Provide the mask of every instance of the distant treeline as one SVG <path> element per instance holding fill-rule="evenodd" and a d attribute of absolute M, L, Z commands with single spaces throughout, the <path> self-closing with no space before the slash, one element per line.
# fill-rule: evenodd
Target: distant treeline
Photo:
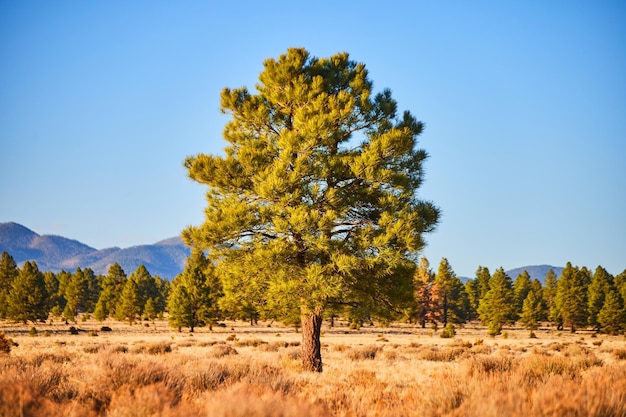
<path fill-rule="evenodd" d="M 78 317 L 93 317 L 100 321 L 110 318 L 133 323 L 139 320 L 153 320 L 167 313 L 170 326 L 180 329 L 209 325 L 226 318 L 248 320 L 253 324 L 260 319 L 272 320 L 290 315 L 275 310 L 289 308 L 267 304 L 255 291 L 223 291 L 222 283 L 213 266 L 200 251 L 189 257 L 184 271 L 171 282 L 151 274 L 142 264 L 130 276 L 116 263 L 110 266 L 106 275 L 97 275 L 89 268 L 78 268 L 73 272 L 62 271 L 58 273 L 40 271 L 36 263 L 28 261 L 19 269 L 11 256 L 4 251 L 0 260 L 0 318 L 26 323 L 44 321 L 51 316 L 75 322 Z M 385 320 L 394 319 L 418 324 L 422 327 L 454 324 L 461 325 L 470 321 L 479 320 L 488 327 L 489 335 L 499 335 L 504 326 L 516 323 L 530 330 L 537 329 L 541 323 L 547 323 L 559 329 L 567 328 L 571 331 L 587 328 L 606 333 L 617 334 L 626 331 L 626 270 L 614 277 L 599 265 L 595 271 L 567 264 L 559 277 L 550 269 L 543 283 L 523 272 L 513 279 L 500 268 L 492 273 L 485 267 L 478 267 L 475 277 L 463 283 L 456 275 L 446 258 L 442 258 L 436 274 L 430 267 L 427 259 L 422 257 L 413 278 L 413 294 L 403 306 L 385 314 Z M 365 305 L 346 305 L 328 309 L 326 319 L 342 318 L 349 321 L 354 329 L 377 319 L 377 314 Z M 294 310 L 292 324 L 298 326 L 298 312 Z"/>

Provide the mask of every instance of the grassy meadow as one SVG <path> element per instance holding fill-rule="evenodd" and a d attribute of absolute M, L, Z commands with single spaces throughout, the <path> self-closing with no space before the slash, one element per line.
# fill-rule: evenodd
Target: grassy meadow
<path fill-rule="evenodd" d="M 0 322 L 0 331 L 19 345 L 0 355 L 0 416 L 214 416 L 218 417 L 253 416 L 482 416 L 626 416 L 626 340 L 624 336 L 595 335 L 589 332 L 567 333 L 549 329 L 539 329 L 532 338 L 527 330 L 505 329 L 504 335 L 488 338 L 486 329 L 478 325 L 458 328 L 455 338 L 440 338 L 440 332 L 399 324 L 384 328 L 374 326 L 353 330 L 341 323 L 331 328 L 325 323 L 322 336 L 323 374 L 301 372 L 299 357 L 300 334 L 293 329 L 274 323 L 252 327 L 245 323 L 226 322 L 226 327 L 196 329 L 195 333 L 179 333 L 167 327 L 166 321 L 131 326 L 120 322 L 79 321 L 75 326 L 80 332 L 71 335 L 65 323 L 38 324 L 37 335 L 29 334 L 30 327 Z M 111 327 L 112 331 L 101 331 L 102 325 Z"/>

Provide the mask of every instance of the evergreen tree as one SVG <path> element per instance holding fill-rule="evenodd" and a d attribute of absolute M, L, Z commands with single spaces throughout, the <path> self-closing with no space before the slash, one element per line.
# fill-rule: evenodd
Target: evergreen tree
<path fill-rule="evenodd" d="M 71 276 L 66 288 L 65 293 L 66 304 L 63 313 L 63 317 L 67 320 L 75 320 L 77 315 L 81 312 L 86 312 L 89 296 L 89 272 L 84 271 L 79 267 Z"/>
<path fill-rule="evenodd" d="M 421 328 L 425 328 L 427 322 L 434 322 L 437 317 L 437 300 L 434 288 L 434 282 L 435 276 L 426 257 L 421 257 L 420 261 L 416 270 L 414 277 L 414 286 L 415 304 L 410 312 L 410 317 L 420 324 Z"/>
<path fill-rule="evenodd" d="M 529 291 L 523 303 L 519 320 L 524 327 L 531 330 L 535 330 L 539 328 L 539 324 L 544 316 L 544 310 L 541 286 L 537 287 L 533 285 L 529 286 Z M 535 281 L 539 283 L 536 279 Z"/>
<path fill-rule="evenodd" d="M 557 283 L 557 290 L 555 302 L 560 318 L 565 326 L 569 327 L 572 333 L 576 332 L 576 328 L 583 327 L 587 324 L 587 304 L 588 306 L 587 291 L 589 278 L 586 270 L 582 270 L 577 267 L 573 267 L 569 261 L 563 270 L 562 274 Z"/>
<path fill-rule="evenodd" d="M 47 296 L 46 299 L 47 310 L 50 311 L 59 302 L 56 298 L 56 294 L 58 293 L 59 285 L 59 281 L 57 277 L 53 272 L 48 271 L 43 273 Z"/>
<path fill-rule="evenodd" d="M 614 284 L 617 290 L 620 294 L 623 300 L 626 300 L 626 270 L 623 271 L 623 272 L 615 276 L 614 280 Z"/>
<path fill-rule="evenodd" d="M 209 186 L 204 225 L 184 230 L 183 239 L 192 247 L 207 251 L 216 264 L 228 298 L 226 280 L 234 276 L 229 270 L 251 262 L 256 263 L 253 287 L 268 290 L 261 298 L 279 298 L 299 311 L 302 327 L 302 357 L 304 370 L 322 371 L 320 335 L 323 312 L 329 305 L 364 305 L 368 311 L 381 316 L 405 307 L 412 298 L 412 278 L 417 257 L 424 245 L 423 234 L 433 231 L 440 213 L 433 204 L 418 199 L 417 192 L 423 180 L 423 162 L 428 154 L 415 146 L 424 126 L 408 112 L 398 117 L 396 104 L 388 90 L 374 96 L 364 65 L 351 61 L 345 53 L 322 59 L 311 57 L 306 50 L 292 48 L 278 58 L 266 60 L 254 95 L 245 88 L 222 90 L 221 109 L 232 116 L 222 134 L 229 143 L 224 157 L 200 154 L 186 159 L 185 164 L 192 179 Z"/>
<path fill-rule="evenodd" d="M 617 335 L 626 328 L 626 313 L 623 300 L 618 291 L 614 288 L 610 288 L 606 294 L 604 303 L 598 314 L 597 319 L 601 332 Z"/>
<path fill-rule="evenodd" d="M 204 325 L 216 320 L 219 313 L 217 306 L 217 302 L 221 292 L 219 281 L 216 276 L 214 267 L 206 258 L 202 251 L 194 250 L 188 259 L 183 273 L 177 276 L 174 281 L 175 287 L 183 287 L 186 291 L 186 298 L 179 293 L 175 300 L 178 302 L 186 302 L 190 304 L 187 307 L 174 305 L 176 308 L 173 313 L 170 309 L 170 318 L 179 312 L 186 316 L 188 309 L 191 313 L 191 319 L 178 320 L 174 317 L 171 322 L 174 323 L 174 327 L 180 327 L 183 321 L 189 323 L 184 325 L 190 327 L 190 331 L 193 332 L 195 327 Z M 173 307 L 172 302 L 168 306 Z"/>
<path fill-rule="evenodd" d="M 128 320 L 131 325 L 141 316 L 141 299 L 139 293 L 139 287 L 137 283 L 134 279 L 128 279 L 123 289 L 116 308 L 116 318 L 119 320 Z"/>
<path fill-rule="evenodd" d="M 556 275 L 551 268 L 547 273 L 544 280 L 543 297 L 546 307 L 548 311 L 548 319 L 553 323 L 557 325 L 557 329 L 562 329 L 562 321 L 556 304 L 557 286 L 558 279 Z"/>
<path fill-rule="evenodd" d="M 155 302 L 153 298 L 149 298 L 144 306 L 143 317 L 148 320 L 153 320 L 157 317 L 157 313 L 155 305 Z"/>
<path fill-rule="evenodd" d="M 102 288 L 94 312 L 94 316 L 97 320 L 102 321 L 111 316 L 115 317 L 115 309 L 127 279 L 125 272 L 118 263 L 114 263 L 109 268 L 107 274 L 102 281 Z"/>
<path fill-rule="evenodd" d="M 73 273 L 63 270 L 55 275 L 58 282 L 57 290 L 55 294 L 49 294 L 50 299 L 51 309 L 50 311 L 53 316 L 57 317 L 61 317 L 67 303 L 66 298 L 66 290 L 71 280 L 72 274 Z"/>
<path fill-rule="evenodd" d="M 140 264 L 137 268 L 130 276 L 129 279 L 133 281 L 137 284 L 138 294 L 138 312 L 139 316 L 143 315 L 143 311 L 146 303 L 149 299 L 157 300 L 160 296 L 157 281 L 152 276 L 143 264 Z"/>
<path fill-rule="evenodd" d="M 513 288 L 516 306 L 516 313 L 520 314 L 525 299 L 530 291 L 531 287 L 531 280 L 530 276 L 525 269 L 522 273 L 517 276 L 513 284 Z"/>
<path fill-rule="evenodd" d="M 481 319 L 488 327 L 489 335 L 495 335 L 500 334 L 504 324 L 513 323 L 516 318 L 515 300 L 511 280 L 501 267 L 494 272 L 490 280 L 490 289 L 480 303 L 478 311 Z"/>
<path fill-rule="evenodd" d="M 9 314 L 9 310 L 10 300 L 9 295 L 13 286 L 13 282 L 18 276 L 20 272 L 13 258 L 6 252 L 2 252 L 0 259 L 0 319 L 5 319 Z"/>
<path fill-rule="evenodd" d="M 476 279 L 468 279 L 465 284 L 465 291 L 468 297 L 469 308 L 468 317 L 468 321 L 474 320 L 479 317 L 477 312 L 479 304 L 479 288 Z"/>
<path fill-rule="evenodd" d="M 465 322 L 469 308 L 469 301 L 464 286 L 453 270 L 446 258 L 442 258 L 434 282 L 434 291 L 437 295 L 439 318 L 444 327 L 450 322 L 455 323 L 461 323 Z"/>
<path fill-rule="evenodd" d="M 13 320 L 25 323 L 29 321 L 35 322 L 39 320 L 45 320 L 48 316 L 46 287 L 43 275 L 39 270 L 35 262 L 26 261 L 23 266 L 18 275 L 14 280 L 8 297 L 10 301 L 9 308 L 9 317 Z"/>
<path fill-rule="evenodd" d="M 487 267 L 479 266 L 475 274 L 476 277 L 476 281 L 478 289 L 478 300 L 480 301 L 486 295 L 489 290 L 489 284 L 491 277 L 490 271 Z"/>
<path fill-rule="evenodd" d="M 544 321 L 548 320 L 549 310 L 546 302 L 544 297 L 545 291 L 542 285 L 541 281 L 535 278 L 531 281 L 531 285 L 530 292 L 534 292 L 539 302 L 538 308 L 539 310 L 538 321 Z"/>
<path fill-rule="evenodd" d="M 598 315 L 605 302 L 605 298 L 608 292 L 613 286 L 613 278 L 605 269 L 599 266 L 596 269 L 591 282 L 588 288 L 588 324 L 597 330 L 599 330 L 600 326 L 598 319 Z"/>
<path fill-rule="evenodd" d="M 178 285 L 174 284 L 172 292 L 171 292 L 168 304 L 168 322 L 170 326 L 178 328 L 179 333 L 183 327 L 193 327 L 192 306 L 186 287 L 183 285 Z"/>

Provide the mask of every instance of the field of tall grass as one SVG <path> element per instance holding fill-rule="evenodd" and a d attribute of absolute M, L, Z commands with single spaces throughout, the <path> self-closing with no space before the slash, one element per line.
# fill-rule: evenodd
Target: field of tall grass
<path fill-rule="evenodd" d="M 225 328 L 201 329 L 192 334 L 172 331 L 162 322 L 131 326 L 117 322 L 105 323 L 112 331 L 102 331 L 102 324 L 88 321 L 75 325 L 78 334 L 71 334 L 65 324 L 40 324 L 35 330 L 0 322 L 7 339 L 19 344 L 0 356 L 0 416 L 297 416 L 524 416 L 626 416 L 626 339 L 622 336 L 559 333 L 548 329 L 536 331 L 532 338 L 526 330 L 509 330 L 496 338 L 487 338 L 486 329 L 477 326 L 458 329 L 455 338 L 441 339 L 440 333 L 398 324 L 387 328 L 365 327 L 357 331 L 344 326 L 324 327 L 322 339 L 324 370 L 321 374 L 301 372 L 299 357 L 300 334 L 293 329 L 274 324 L 254 327 L 239 323 L 228 323 Z"/>

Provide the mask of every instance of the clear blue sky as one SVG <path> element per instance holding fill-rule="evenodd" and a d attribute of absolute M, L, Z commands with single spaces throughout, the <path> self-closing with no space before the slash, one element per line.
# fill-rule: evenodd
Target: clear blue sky
<path fill-rule="evenodd" d="M 221 133 L 227 119 L 219 111 L 219 93 L 223 87 L 254 86 L 265 58 L 278 56 L 292 46 L 304 47 L 319 58 L 343 51 L 366 65 L 376 89 L 391 88 L 401 110 L 409 110 L 427 125 L 420 144 L 430 153 L 421 197 L 435 202 L 443 211 L 442 221 L 424 253 L 434 267 L 446 256 L 458 275 L 473 276 L 478 266 L 511 268 L 535 264 L 602 266 L 615 275 L 626 269 L 626 4 L 622 1 L 529 1 L 387 1 L 258 2 L 160 1 L 0 1 L 0 222 L 16 221 L 42 234 L 59 234 L 99 248 L 152 243 L 178 234 L 185 226 L 203 222 L 204 188 L 188 180 L 182 162 L 187 154 L 223 152 Z"/>

